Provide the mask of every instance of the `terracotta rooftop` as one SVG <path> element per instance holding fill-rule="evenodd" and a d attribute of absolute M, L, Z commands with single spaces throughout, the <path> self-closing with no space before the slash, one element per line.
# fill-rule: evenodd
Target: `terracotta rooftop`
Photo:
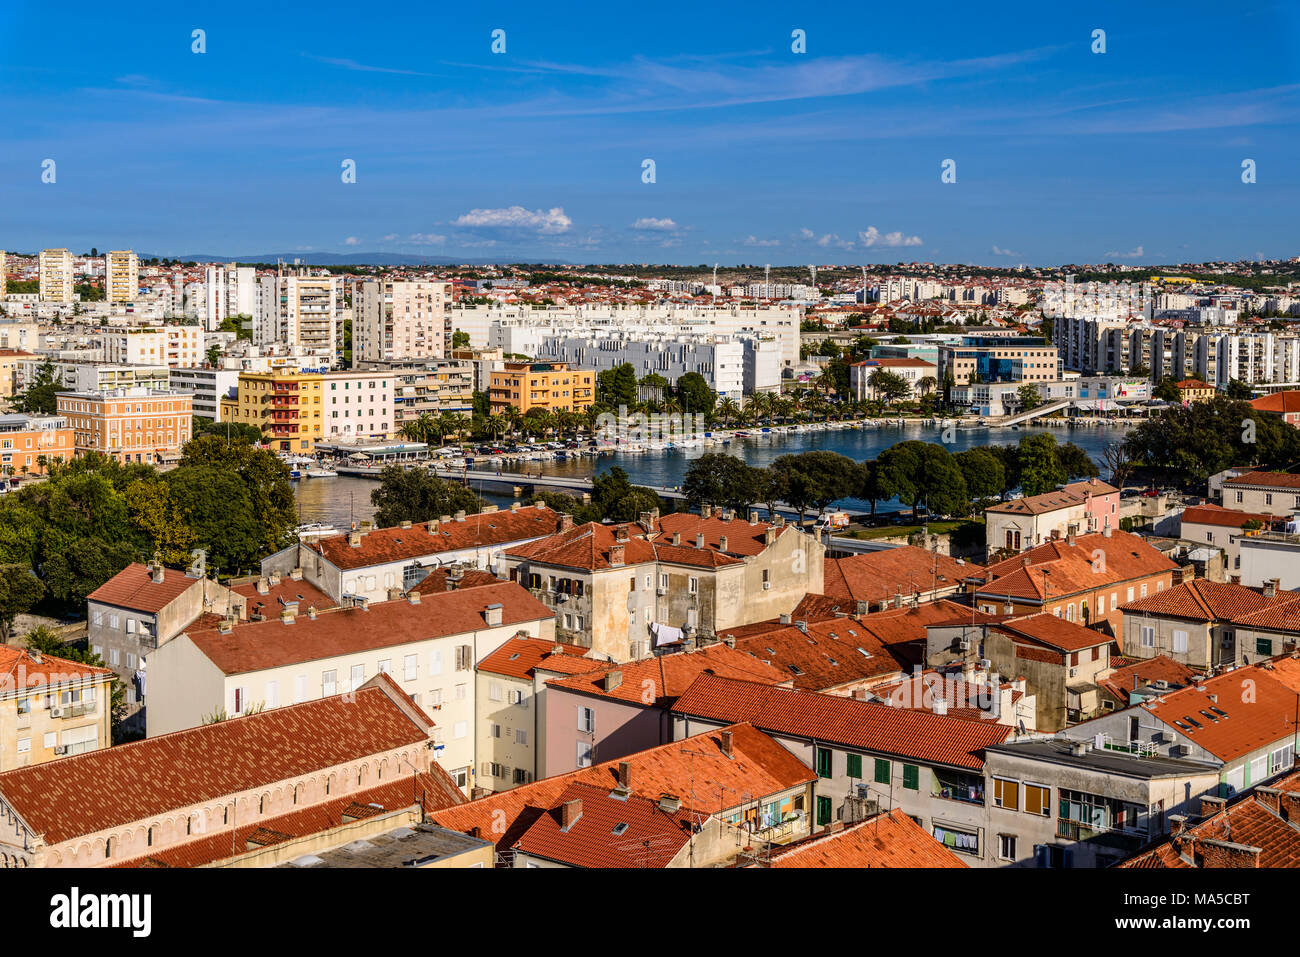
<path fill-rule="evenodd" d="M 88 600 L 126 609 L 156 614 L 192 586 L 201 584 L 202 579 L 187 576 L 184 572 L 173 569 L 164 569 L 164 580 L 158 584 L 154 582 L 148 568 L 141 563 L 132 563 L 87 596 Z"/>
<path fill-rule="evenodd" d="M 902 811 L 895 809 L 844 828 L 834 833 L 815 836 L 799 842 L 774 849 L 768 866 L 778 868 L 962 868 L 969 866 Z"/>
<path fill-rule="evenodd" d="M 606 662 L 584 657 L 588 649 L 576 645 L 558 644 L 553 641 L 534 638 L 516 638 L 509 640 L 479 663 L 476 669 L 480 672 L 496 674 L 519 679 L 532 679 L 535 669 L 553 670 L 557 667 L 572 668 L 576 670 L 604 670 L 608 666 Z M 552 659 L 569 659 L 563 663 Z"/>
<path fill-rule="evenodd" d="M 1294 737 L 1298 694 L 1261 665 L 1238 668 L 1140 705 L 1160 721 L 1175 727 L 1189 740 L 1225 762 L 1229 762 L 1276 742 Z M 1244 682 L 1250 682 L 1251 700 L 1243 700 Z"/>
<path fill-rule="evenodd" d="M 792 679 L 794 688 L 811 691 L 827 691 L 850 684 L 883 680 L 903 672 L 906 664 L 894 656 L 889 647 L 855 618 L 835 618 L 806 625 L 806 631 L 794 626 L 786 626 L 777 630 L 736 640 L 736 649 L 769 663 L 788 681 Z"/>
<path fill-rule="evenodd" d="M 1004 597 L 1041 601 L 1049 595 L 1057 599 L 1175 570 L 1178 565 L 1136 535 L 1114 529 L 1109 536 L 1102 533 L 1077 536 L 1073 545 L 1066 540 L 1053 540 L 986 568 L 987 582 L 977 590 L 977 596 Z"/>
<path fill-rule="evenodd" d="M 694 651 L 660 655 L 620 664 L 605 663 L 601 669 L 547 681 L 548 687 L 591 695 L 649 707 L 667 707 L 689 688 L 700 674 L 714 674 L 772 684 L 790 680 L 791 674 L 756 659 L 744 651 L 719 642 Z M 616 673 L 619 677 L 613 688 L 606 690 L 608 679 Z"/>
<path fill-rule="evenodd" d="M 340 569 L 352 569 L 440 554 L 477 547 L 494 547 L 553 534 L 558 529 L 558 514 L 544 506 L 528 506 L 513 510 L 506 509 L 466 516 L 463 520 L 437 521 L 415 524 L 409 528 L 393 527 L 362 532 L 359 546 L 350 546 L 348 534 L 323 538 L 305 547 L 317 552 Z"/>
<path fill-rule="evenodd" d="M 260 613 L 265 617 L 278 617 L 283 609 L 296 604 L 298 613 L 305 615 L 309 606 L 322 610 L 335 607 L 336 603 L 328 595 L 306 580 L 294 580 L 288 576 L 282 576 L 275 585 L 267 579 L 267 594 L 258 593 L 258 580 L 231 586 L 231 591 L 246 598 L 246 609 L 249 616 Z"/>
<path fill-rule="evenodd" d="M 1202 622 L 1229 621 L 1266 609 L 1273 609 L 1300 601 L 1300 593 L 1280 591 L 1271 598 L 1266 597 L 1261 589 L 1251 588 L 1237 584 L 1212 582 L 1204 579 L 1195 579 L 1122 605 L 1121 610 L 1127 614 L 1177 618 Z"/>
<path fill-rule="evenodd" d="M 989 507 L 986 511 L 1002 514 L 1025 515 L 1036 515 L 1082 505 L 1087 501 L 1088 495 L 1098 496 L 1119 492 L 1116 488 L 1097 479 L 1066 484 L 1062 489 L 1012 500 Z"/>
<path fill-rule="evenodd" d="M 1173 687 L 1189 685 L 1198 679 L 1198 674 L 1185 665 L 1166 656 L 1161 655 L 1117 666 L 1104 678 L 1098 678 L 1096 683 L 1121 702 L 1127 703 L 1134 688 L 1135 679 L 1139 687 L 1163 680 Z M 1112 656 L 1111 663 L 1114 667 L 1119 659 Z"/>
<path fill-rule="evenodd" d="M 0 773 L 0 796 L 46 844 L 58 843 L 225 796 L 428 739 L 434 723 L 407 698 L 390 678 L 380 675 L 352 696 L 342 695 L 289 706 Z"/>
<path fill-rule="evenodd" d="M 1234 510 L 1211 504 L 1186 508 L 1181 517 L 1183 527 L 1190 524 L 1201 525 L 1209 525 L 1240 530 L 1245 523 L 1252 520 L 1259 521 L 1266 529 L 1275 521 L 1277 517 L 1262 513 L 1252 513 Z"/>
<path fill-rule="evenodd" d="M 1285 414 L 1300 413 L 1300 391 L 1288 390 L 1264 396 L 1251 400 L 1251 406 L 1257 410 Z"/>
<path fill-rule="evenodd" d="M 673 713 L 718 721 L 747 722 L 768 733 L 821 740 L 883 754 L 976 770 L 983 768 L 982 748 L 1004 740 L 1013 729 L 991 722 L 978 722 L 920 711 L 906 710 L 840 696 L 794 690 L 702 674 L 674 706 Z"/>
<path fill-rule="evenodd" d="M 108 668 L 91 666 L 65 658 L 42 654 L 37 658 L 29 650 L 7 645 L 0 645 L 0 697 L 25 689 L 55 686 L 65 683 L 80 682 L 113 676 L 115 672 Z"/>
<path fill-rule="evenodd" d="M 1114 639 L 1110 636 L 1045 612 L 1033 615 L 1006 619 L 989 627 L 1017 637 L 1028 638 L 1035 642 L 1060 651 L 1072 652 L 1111 643 Z"/>
<path fill-rule="evenodd" d="M 983 577 L 984 567 L 909 545 L 840 558 L 825 558 L 824 563 L 824 593 L 828 596 L 841 599 L 854 611 L 857 600 L 872 603 L 888 602 L 900 592 L 906 599 L 917 593 L 926 594 L 934 590 L 959 589 L 967 576 Z"/>
<path fill-rule="evenodd" d="M 485 616 L 488 605 L 501 604 L 501 627 L 553 619 L 553 613 L 518 584 L 505 582 L 476 588 L 433 594 L 413 605 L 407 598 L 370 604 L 368 608 L 346 607 L 321 612 L 314 620 L 301 613 L 288 625 L 278 618 L 235 625 L 228 634 L 216 629 L 188 632 L 189 641 L 226 675 L 240 674 L 341 655 L 487 629 Z"/>
<path fill-rule="evenodd" d="M 1237 487 L 1283 489 L 1300 491 L 1300 474 L 1255 470 L 1233 477 L 1227 478 L 1222 482 L 1225 488 L 1230 486 Z"/>

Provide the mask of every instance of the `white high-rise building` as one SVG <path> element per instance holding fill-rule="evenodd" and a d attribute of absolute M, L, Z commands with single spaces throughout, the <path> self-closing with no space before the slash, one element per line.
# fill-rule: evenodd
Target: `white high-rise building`
<path fill-rule="evenodd" d="M 39 256 L 39 300 L 43 302 L 70 303 L 74 302 L 74 282 L 73 257 L 66 248 L 42 250 Z"/>
<path fill-rule="evenodd" d="M 0 250 L 0 303 L 2 303 L 6 292 L 6 255 L 4 250 Z"/>
<path fill-rule="evenodd" d="M 353 332 L 353 362 L 441 358 L 450 347 L 451 331 L 447 326 L 452 286 L 445 281 L 366 281 L 359 286 L 359 306 Z"/>
<path fill-rule="evenodd" d="M 132 251 L 109 251 L 104 257 L 105 291 L 105 300 L 110 303 L 133 303 L 138 296 L 138 256 Z"/>
<path fill-rule="evenodd" d="M 326 352 L 332 356 L 336 354 L 340 324 L 338 316 L 341 299 L 338 276 L 284 275 L 263 277 L 260 284 L 262 301 L 254 326 L 254 341 L 259 344 L 281 343 Z"/>

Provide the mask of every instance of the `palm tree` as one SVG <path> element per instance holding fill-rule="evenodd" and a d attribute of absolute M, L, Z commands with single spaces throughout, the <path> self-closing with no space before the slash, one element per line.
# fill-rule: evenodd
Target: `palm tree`
<path fill-rule="evenodd" d="M 938 386 L 938 381 L 936 377 L 932 376 L 924 376 L 917 381 L 917 387 L 922 396 L 926 395 L 933 391 Z"/>
<path fill-rule="evenodd" d="M 715 416 L 719 416 L 723 419 L 724 427 L 728 427 L 732 419 L 738 416 L 740 412 L 740 407 L 733 398 L 725 397 L 720 401 L 715 409 Z"/>
<path fill-rule="evenodd" d="M 506 429 L 508 424 L 504 416 L 498 414 L 488 416 L 485 422 L 485 425 L 494 442 L 500 433 Z"/>

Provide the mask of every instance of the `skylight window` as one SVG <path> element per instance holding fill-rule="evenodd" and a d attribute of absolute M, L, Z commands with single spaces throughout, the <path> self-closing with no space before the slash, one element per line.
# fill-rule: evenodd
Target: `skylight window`
<path fill-rule="evenodd" d="M 1200 728 L 1203 726 L 1201 724 L 1189 715 L 1186 715 L 1182 718 L 1191 725 L 1196 728 Z"/>
<path fill-rule="evenodd" d="M 858 647 L 857 650 L 863 657 L 868 658 L 872 657 L 871 653 L 862 647 Z"/>
<path fill-rule="evenodd" d="M 626 823 L 618 823 L 612 830 L 612 834 L 616 836 L 622 836 L 628 829 L 629 825 Z"/>

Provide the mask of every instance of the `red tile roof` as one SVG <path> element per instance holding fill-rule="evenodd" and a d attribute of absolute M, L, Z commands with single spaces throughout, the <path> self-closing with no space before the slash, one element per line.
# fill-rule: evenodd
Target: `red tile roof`
<path fill-rule="evenodd" d="M 909 598 L 914 594 L 961 587 L 966 576 L 984 576 L 984 567 L 914 546 L 903 546 L 839 558 L 825 558 L 824 594 L 840 599 L 849 606 L 846 610 L 853 611 L 857 601 L 876 603 L 887 601 L 899 593 Z"/>
<path fill-rule="evenodd" d="M 977 595 L 1041 601 L 1049 594 L 1054 599 L 1108 587 L 1119 583 L 1153 576 L 1176 569 L 1177 565 L 1159 551 L 1131 533 L 1115 530 L 1108 536 L 1102 533 L 1077 536 L 1073 545 L 1064 540 L 1051 541 L 1035 547 L 1019 555 L 988 567 L 986 584 L 978 590 Z"/>
<path fill-rule="evenodd" d="M 1016 637 L 1028 638 L 1041 645 L 1067 652 L 1072 652 L 1111 643 L 1114 639 L 1106 634 L 1060 618 L 1050 613 L 1044 612 L 1033 615 L 1006 619 L 989 627 Z"/>
<path fill-rule="evenodd" d="M 540 815 L 555 807 L 561 794 L 572 782 L 584 783 L 611 791 L 618 783 L 619 764 L 626 762 L 630 769 L 630 793 L 654 800 L 666 793 L 680 797 L 685 808 L 709 815 L 725 811 L 815 780 L 811 770 L 779 743 L 745 723 L 726 729 L 714 730 L 559 776 L 547 778 L 433 814 L 431 819 L 441 826 L 468 833 L 476 829 L 483 838 L 495 840 L 499 850 L 509 850 Z M 722 752 L 721 730 L 732 731 L 732 756 Z"/>
<path fill-rule="evenodd" d="M 28 650 L 0 644 L 0 695 L 6 695 L 18 690 L 55 686 L 67 683 L 82 683 L 88 680 L 104 679 L 116 674 L 112 669 L 92 666 L 60 657 L 40 654 L 39 659 Z"/>
<path fill-rule="evenodd" d="M 1025 515 L 1037 515 L 1085 504 L 1089 495 L 1098 496 L 1119 492 L 1115 487 L 1096 479 L 1064 485 L 1062 489 L 1012 500 L 989 507 L 986 511 L 1002 514 Z"/>
<path fill-rule="evenodd" d="M 164 580 L 160 583 L 154 583 L 148 568 L 141 563 L 132 563 L 87 596 L 88 600 L 126 609 L 156 614 L 191 587 L 197 585 L 202 588 L 202 579 L 188 577 L 184 572 L 172 569 L 164 569 Z"/>
<path fill-rule="evenodd" d="M 1257 410 L 1282 414 L 1300 413 L 1300 391 L 1289 390 L 1264 396 L 1251 400 L 1251 406 Z"/>
<path fill-rule="evenodd" d="M 1104 678 L 1097 679 L 1097 683 L 1119 701 L 1127 703 L 1134 688 L 1134 678 L 1140 686 L 1162 680 L 1175 687 L 1191 684 L 1199 677 L 1191 668 L 1164 655 L 1120 665 L 1121 659 L 1112 656 L 1111 663 L 1115 668 Z"/>
<path fill-rule="evenodd" d="M 463 520 L 414 524 L 410 528 L 392 527 L 362 533 L 360 546 L 350 546 L 348 534 L 320 539 L 307 546 L 341 569 L 351 569 L 480 547 L 494 547 L 549 535 L 556 531 L 559 520 L 557 513 L 543 506 L 530 506 L 512 510 L 503 510 L 466 516 Z"/>
<path fill-rule="evenodd" d="M 1265 527 L 1269 527 L 1277 517 L 1262 513 L 1252 513 L 1234 510 L 1211 504 L 1186 508 L 1181 517 L 1181 525 L 1208 525 L 1240 530 L 1245 523 L 1252 520 L 1259 521 Z"/>
<path fill-rule="evenodd" d="M 600 671 L 589 671 L 568 677 L 550 679 L 546 684 L 551 688 L 601 697 L 649 707 L 668 707 L 702 674 L 714 674 L 767 683 L 778 683 L 791 679 L 789 673 L 763 663 L 744 651 L 719 642 L 694 651 L 655 656 L 637 661 L 618 664 L 605 664 Z M 605 690 L 606 677 L 617 671 L 622 678 L 612 690 Z"/>
<path fill-rule="evenodd" d="M 806 632 L 793 626 L 736 640 L 736 648 L 770 664 L 787 680 L 793 679 L 793 686 L 801 690 L 818 691 L 829 690 L 853 683 L 883 680 L 906 670 L 906 663 L 893 655 L 889 647 L 855 618 L 835 618 L 830 620 L 808 624 Z"/>
<path fill-rule="evenodd" d="M 1297 712 L 1297 693 L 1262 666 L 1238 668 L 1142 704 L 1157 719 L 1177 728 L 1187 739 L 1226 762 L 1242 757 L 1253 751 L 1295 735 L 1295 716 Z"/>
<path fill-rule="evenodd" d="M 660 809 L 658 801 L 637 795 L 617 796 L 608 789 L 573 781 L 557 798 L 555 807 L 538 816 L 514 845 L 514 849 L 552 861 L 583 868 L 664 868 L 691 839 L 696 815 L 685 808 L 670 812 Z M 562 826 L 564 807 L 570 801 L 580 801 L 581 814 L 566 831 Z"/>
<path fill-rule="evenodd" d="M 1300 594 L 1286 591 L 1277 592 L 1273 598 L 1266 598 L 1261 589 L 1249 588 L 1238 584 L 1213 582 L 1203 579 L 1195 579 L 1122 605 L 1121 610 L 1127 614 L 1172 617 L 1203 622 L 1232 620 L 1266 609 L 1273 609 L 1300 601 Z"/>
<path fill-rule="evenodd" d="M 354 694 L 316 700 L 0 773 L 0 797 L 49 845 L 304 774 L 428 739 L 434 723 L 385 675 Z"/>
<path fill-rule="evenodd" d="M 537 667 L 549 670 L 561 663 L 551 660 L 558 658 L 570 659 L 570 663 L 564 666 L 582 670 L 605 670 L 608 663 L 584 657 L 588 649 L 576 645 L 558 644 L 554 641 L 532 638 L 512 638 L 480 662 L 477 667 L 478 672 L 491 673 L 519 679 L 531 679 Z"/>
<path fill-rule="evenodd" d="M 217 629 L 188 632 L 189 640 L 225 674 L 240 674 L 346 654 L 388 647 L 485 629 L 485 610 L 491 604 L 501 604 L 502 627 L 553 619 L 553 612 L 517 584 L 505 583 L 431 595 L 412 605 L 406 598 L 371 604 L 367 609 L 351 607 L 323 611 L 313 620 L 300 613 L 290 625 L 277 619 L 238 624 L 226 635 Z"/>
<path fill-rule="evenodd" d="M 309 606 L 322 610 L 335 607 L 337 603 L 321 590 L 304 579 L 296 581 L 285 575 L 274 586 L 268 581 L 268 592 L 264 595 L 257 591 L 259 581 L 255 580 L 231 586 L 231 590 L 245 598 L 248 616 L 259 613 L 266 617 L 278 617 L 287 606 L 297 603 L 297 613 L 305 615 Z"/>
<path fill-rule="evenodd" d="M 1228 478 L 1223 481 L 1224 488 L 1228 486 L 1250 488 L 1260 488 L 1300 490 L 1300 474 L 1255 470 L 1233 477 Z"/>
<path fill-rule="evenodd" d="M 451 569 L 444 567 L 433 570 L 419 583 L 407 590 L 408 594 L 413 592 L 423 595 L 431 595 L 448 591 L 461 590 L 500 583 L 504 580 L 488 571 L 475 569 L 465 569 L 459 572 L 460 577 L 453 579 Z M 456 587 L 448 589 L 449 581 L 454 581 Z"/>
<path fill-rule="evenodd" d="M 828 741 L 869 751 L 976 770 L 983 767 L 982 748 L 1006 739 L 1012 728 L 992 722 L 978 722 L 920 711 L 896 709 L 882 704 L 838 696 L 781 688 L 703 674 L 678 700 L 673 713 L 727 722 L 747 722 L 768 733 Z"/>
<path fill-rule="evenodd" d="M 895 809 L 829 834 L 815 836 L 797 843 L 774 849 L 769 867 L 780 868 L 964 868 L 969 866 L 902 811 Z"/>

